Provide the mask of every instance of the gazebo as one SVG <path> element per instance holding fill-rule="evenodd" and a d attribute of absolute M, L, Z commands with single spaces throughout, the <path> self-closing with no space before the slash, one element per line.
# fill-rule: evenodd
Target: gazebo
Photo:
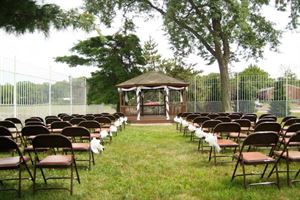
<path fill-rule="evenodd" d="M 180 112 L 187 112 L 187 90 L 189 84 L 181 80 L 176 79 L 172 77 L 168 76 L 161 72 L 148 72 L 119 84 L 115 86 L 119 89 L 118 90 L 119 94 L 120 110 L 124 114 L 135 121 L 143 121 L 147 118 L 143 116 L 151 116 L 152 120 L 159 117 L 165 120 L 170 120 L 171 116 L 173 116 Z M 152 92 L 148 97 L 152 97 L 148 99 L 146 93 Z M 152 98 L 153 99 L 155 98 L 159 100 L 153 101 L 149 100 Z"/>

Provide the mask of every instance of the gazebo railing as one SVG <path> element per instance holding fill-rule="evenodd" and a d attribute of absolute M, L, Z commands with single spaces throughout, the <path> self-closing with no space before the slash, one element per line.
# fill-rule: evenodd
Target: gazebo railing
<path fill-rule="evenodd" d="M 163 105 L 156 105 L 154 106 L 144 105 L 144 115 L 165 115 L 165 106 Z M 186 112 L 187 107 L 185 104 L 177 103 L 173 103 L 169 105 L 169 114 L 170 116 L 174 116 L 179 113 L 182 112 Z M 120 106 L 120 111 L 126 115 L 127 116 L 133 116 L 137 115 L 137 106 L 135 105 L 126 106 L 128 105 L 124 106 Z"/>

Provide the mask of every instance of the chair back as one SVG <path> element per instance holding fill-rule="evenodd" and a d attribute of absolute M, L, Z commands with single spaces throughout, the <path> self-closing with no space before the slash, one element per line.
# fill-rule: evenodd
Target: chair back
<path fill-rule="evenodd" d="M 37 125 L 29 125 L 27 126 L 26 126 L 21 130 L 22 136 L 28 136 L 26 137 L 33 136 L 44 134 L 50 134 L 49 130 L 46 127 Z"/>
<path fill-rule="evenodd" d="M 47 135 L 39 135 L 33 138 L 32 143 L 34 149 L 39 148 L 68 148 L 72 149 L 72 144 L 70 140 L 66 137 L 62 135 L 58 134 L 51 134 Z"/>
<path fill-rule="evenodd" d="M 209 129 L 207 130 L 212 131 L 217 124 L 221 123 L 223 122 L 219 120 L 215 120 L 211 119 L 210 120 L 203 122 L 201 128 L 204 129 Z"/>
<path fill-rule="evenodd" d="M 214 127 L 213 132 L 216 133 L 220 133 L 222 136 L 225 132 L 227 136 L 230 133 L 240 133 L 240 131 L 241 129 L 239 124 L 235 122 L 223 122 L 218 124 Z"/>
<path fill-rule="evenodd" d="M 67 137 L 90 137 L 90 133 L 88 129 L 84 127 L 67 127 L 62 130 L 61 134 Z"/>
<path fill-rule="evenodd" d="M 256 115 L 245 115 L 240 118 L 242 119 L 247 119 L 254 123 L 256 123 L 257 117 Z"/>
<path fill-rule="evenodd" d="M 295 123 L 300 123 L 300 118 L 291 118 L 287 120 L 286 120 L 283 126 L 283 127 L 287 127 Z"/>
<path fill-rule="evenodd" d="M 285 123 L 287 120 L 292 119 L 297 117 L 294 116 L 287 116 L 283 118 L 281 122 L 281 125 Z"/>
<path fill-rule="evenodd" d="M 16 125 L 11 121 L 7 120 L 3 120 L 5 121 L 0 121 L 0 126 L 3 126 L 7 128 L 12 128 L 17 129 Z"/>
<path fill-rule="evenodd" d="M 193 123 L 195 123 L 201 126 L 201 124 L 205 122 L 206 121 L 210 120 L 210 118 L 206 116 L 200 116 L 196 117 L 193 121 Z"/>
<path fill-rule="evenodd" d="M 3 126 L 0 126 L 0 138 L 1 136 L 8 137 L 12 137 L 12 135 L 9 129 Z"/>
<path fill-rule="evenodd" d="M 260 124 L 260 123 L 269 122 L 277 122 L 272 118 L 263 118 L 261 119 L 256 122 L 256 126 Z"/>
<path fill-rule="evenodd" d="M 83 121 L 78 124 L 78 126 L 80 126 L 84 127 L 88 129 L 94 129 L 101 128 L 101 125 L 99 124 L 100 123 L 94 120 L 85 120 L 87 121 Z"/>
<path fill-rule="evenodd" d="M 7 137 L 0 137 L 0 152 L 10 152 L 14 150 L 18 150 L 17 151 L 20 156 L 21 153 L 16 142 L 11 139 Z"/>
<path fill-rule="evenodd" d="M 220 115 L 216 113 L 211 113 L 207 115 L 210 119 L 214 119 Z"/>
<path fill-rule="evenodd" d="M 61 119 L 64 121 L 69 121 L 75 117 L 73 116 L 66 116 Z"/>
<path fill-rule="evenodd" d="M 104 115 L 102 114 L 94 114 L 95 119 L 97 117 L 102 117 Z"/>
<path fill-rule="evenodd" d="M 14 118 L 6 118 L 5 121 L 10 121 L 14 123 L 14 124 L 18 124 L 22 125 L 22 123 L 20 119 L 16 118 L 12 117 Z"/>
<path fill-rule="evenodd" d="M 293 124 L 286 129 L 285 133 L 294 132 L 300 131 L 300 123 L 296 123 L 294 124 Z"/>
<path fill-rule="evenodd" d="M 86 119 L 77 117 L 73 118 L 69 121 L 72 125 L 78 125 L 80 122 L 85 121 L 86 121 Z"/>
<path fill-rule="evenodd" d="M 297 131 L 289 140 L 287 144 L 288 147 L 288 145 L 295 146 L 300 146 L 300 131 Z"/>
<path fill-rule="evenodd" d="M 72 126 L 73 125 L 66 121 L 55 121 L 51 123 L 50 128 L 51 129 L 63 129 L 63 128 Z"/>
<path fill-rule="evenodd" d="M 125 114 L 121 112 L 117 112 L 113 114 L 118 114 L 120 118 L 121 117 L 125 117 Z"/>
<path fill-rule="evenodd" d="M 61 121 L 61 119 L 57 118 L 47 118 L 46 121 L 46 125 L 49 125 L 53 123 L 54 122 Z"/>
<path fill-rule="evenodd" d="M 263 122 L 259 124 L 255 127 L 254 132 L 260 132 L 269 131 L 276 132 L 278 134 L 280 132 L 281 128 L 280 124 L 276 122 Z"/>
<path fill-rule="evenodd" d="M 35 125 L 42 126 L 46 126 L 43 122 L 39 121 L 29 121 L 24 125 L 26 126 Z"/>
<path fill-rule="evenodd" d="M 215 120 L 219 120 L 223 122 L 231 122 L 231 118 L 230 118 L 226 116 L 219 116 L 215 118 Z"/>
<path fill-rule="evenodd" d="M 227 116 L 229 117 L 229 118 L 233 120 L 235 119 L 239 119 L 242 117 L 240 115 L 236 114 L 231 114 Z"/>
<path fill-rule="evenodd" d="M 241 149 L 242 152 L 243 147 L 246 146 L 253 145 L 262 147 L 275 146 L 276 146 L 277 143 L 279 139 L 279 135 L 277 133 L 273 132 L 267 132 L 262 134 L 260 133 L 255 133 L 251 134 L 244 140 L 243 145 Z"/>
<path fill-rule="evenodd" d="M 101 124 L 109 124 L 109 126 L 112 122 L 111 119 L 110 119 L 107 117 L 96 117 L 94 120 Z"/>
<path fill-rule="evenodd" d="M 83 118 L 87 120 L 94 120 L 95 117 L 92 115 L 86 115 L 81 118 Z"/>
<path fill-rule="evenodd" d="M 199 116 L 201 115 L 198 114 L 190 114 L 186 117 L 186 121 L 190 122 L 194 122 L 192 121 Z"/>

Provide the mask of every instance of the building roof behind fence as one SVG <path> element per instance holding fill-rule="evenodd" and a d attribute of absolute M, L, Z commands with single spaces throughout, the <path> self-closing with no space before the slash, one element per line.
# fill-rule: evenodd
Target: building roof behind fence
<path fill-rule="evenodd" d="M 165 85 L 167 86 L 184 87 L 189 85 L 189 84 L 181 80 L 168 76 L 161 72 L 148 72 L 146 73 L 141 75 L 121 83 L 116 85 L 117 87 L 121 88 L 125 88 L 137 86 L 150 86 L 148 87 L 155 86 Z"/>

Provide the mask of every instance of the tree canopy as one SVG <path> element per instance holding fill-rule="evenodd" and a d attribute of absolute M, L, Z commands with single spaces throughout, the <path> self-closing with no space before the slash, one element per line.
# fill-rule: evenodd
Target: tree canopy
<path fill-rule="evenodd" d="M 221 84 L 222 111 L 231 111 L 229 84 L 229 63 L 237 60 L 251 57 L 258 58 L 263 56 L 264 47 L 268 46 L 272 49 L 276 49 L 279 44 L 279 39 L 281 34 L 280 30 L 276 30 L 273 23 L 264 16 L 262 7 L 270 4 L 274 1 L 247 0 L 243 1 L 227 0 L 205 0 L 201 1 L 191 0 L 182 1 L 174 0 L 159 1 L 153 0 L 113 0 L 109 1 L 103 0 L 85 0 L 85 6 L 88 11 L 98 16 L 103 23 L 109 26 L 111 25 L 118 12 L 123 12 L 123 16 L 128 19 L 138 15 L 138 13 L 146 18 L 150 18 L 153 14 L 158 13 L 162 16 L 165 30 L 167 32 L 171 42 L 176 49 L 178 54 L 185 55 L 193 52 L 198 54 L 210 64 L 215 62 L 219 65 Z M 298 15 L 300 6 L 298 1 L 285 1 L 277 0 L 277 10 L 284 10 L 291 4 L 291 27 L 296 27 L 298 24 Z"/>
<path fill-rule="evenodd" d="M 139 38 L 133 34 L 124 35 L 120 34 L 115 35 L 103 36 L 96 36 L 80 42 L 75 45 L 71 50 L 74 54 L 69 56 L 56 57 L 56 61 L 66 63 L 73 67 L 83 65 L 97 66 L 100 69 L 92 73 L 92 77 L 88 81 L 89 86 L 88 97 L 88 103 L 91 104 L 103 103 L 112 104 L 117 104 L 118 100 L 118 93 L 115 87 L 115 85 L 141 74 L 142 72 L 141 66 L 146 63 L 142 54 L 142 46 L 141 48 Z"/>
<path fill-rule="evenodd" d="M 4 30 L 9 33 L 16 33 L 21 34 L 27 32 L 33 32 L 37 30 L 43 32 L 47 34 L 52 26 L 57 29 L 62 29 L 69 26 L 73 26 L 73 28 L 82 28 L 86 30 L 90 29 L 92 26 L 94 18 L 86 12 L 80 13 L 76 10 L 65 11 L 55 4 L 46 4 L 38 3 L 34 0 L 0 0 L 0 28 Z"/>

